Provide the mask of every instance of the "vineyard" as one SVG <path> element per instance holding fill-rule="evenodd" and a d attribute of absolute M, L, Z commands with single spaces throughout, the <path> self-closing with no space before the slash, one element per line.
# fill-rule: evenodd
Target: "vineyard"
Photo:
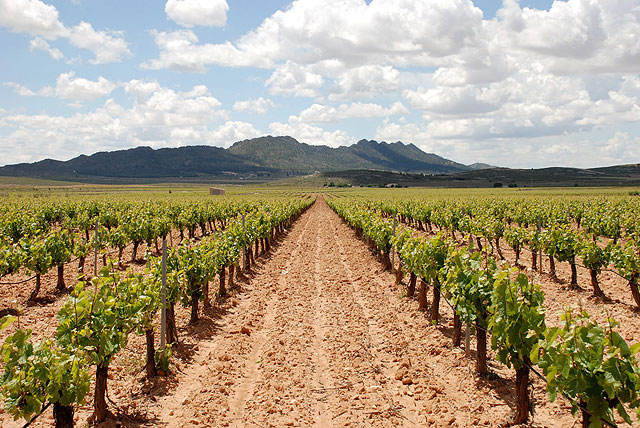
<path fill-rule="evenodd" d="M 637 426 L 640 420 L 640 289 L 640 199 L 626 194 L 574 195 L 461 194 L 432 197 L 391 191 L 337 190 L 322 194 L 288 190 L 234 195 L 207 201 L 200 197 L 125 197 L 112 194 L 82 198 L 3 199 L 0 204 L 0 309 L 1 313 L 3 426 L 37 425 L 164 426 L 501 426 Z"/>

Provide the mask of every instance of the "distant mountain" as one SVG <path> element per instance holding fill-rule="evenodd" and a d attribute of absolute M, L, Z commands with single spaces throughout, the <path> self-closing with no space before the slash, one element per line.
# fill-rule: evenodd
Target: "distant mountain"
<path fill-rule="evenodd" d="M 489 169 L 496 168 L 498 167 L 489 164 L 483 163 L 474 163 L 467 166 L 472 170 L 476 170 Z"/>
<path fill-rule="evenodd" d="M 586 169 L 556 167 L 535 169 L 520 169 L 498 168 L 479 169 L 448 174 L 395 173 L 388 171 L 358 170 L 333 171 L 323 173 L 319 182 L 330 183 L 347 183 L 354 186 L 381 187 L 389 185 L 415 187 L 508 187 L 517 188 L 540 187 L 633 186 L 640 186 L 640 164 L 629 164 L 616 166 Z"/>
<path fill-rule="evenodd" d="M 166 179 L 170 178 L 205 179 L 213 177 L 242 178 L 268 177 L 272 178 L 348 169 L 372 169 L 390 171 L 425 173 L 430 174 L 469 171 L 469 167 L 421 150 L 413 144 L 391 143 L 362 140 L 351 146 L 334 148 L 304 144 L 288 136 L 277 137 L 268 136 L 237 142 L 227 149 L 210 146 L 192 146 L 176 148 L 153 149 L 145 147 L 109 152 L 101 152 L 88 156 L 82 155 L 67 161 L 59 161 L 48 159 L 39 162 L 10 165 L 0 168 L 0 176 L 21 176 L 65 180 L 92 180 L 98 178 L 137 179 Z"/>
<path fill-rule="evenodd" d="M 314 146 L 299 142 L 291 137 L 274 137 L 269 136 L 237 142 L 227 150 L 235 155 L 258 166 L 267 166 L 281 170 L 286 170 L 305 173 L 316 171 L 326 171 L 350 169 L 365 169 L 392 170 L 405 172 L 448 173 L 469 170 L 466 166 L 443 158 L 434 154 L 427 154 L 412 144 L 405 144 L 401 142 L 391 143 L 362 140 L 351 146 L 343 146 L 336 148 L 332 148 L 325 146 Z"/>

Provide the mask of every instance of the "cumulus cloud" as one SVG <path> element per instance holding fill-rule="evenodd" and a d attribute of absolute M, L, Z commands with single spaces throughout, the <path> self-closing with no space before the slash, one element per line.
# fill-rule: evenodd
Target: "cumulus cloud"
<path fill-rule="evenodd" d="M 226 15 L 229 8 L 226 0 L 168 0 L 165 6 L 165 12 L 168 18 L 185 27 L 202 26 L 223 27 L 226 23 Z"/>
<path fill-rule="evenodd" d="M 265 83 L 271 94 L 296 96 L 301 97 L 318 97 L 320 94 L 320 90 L 323 85 L 323 80 L 322 76 L 312 71 L 310 67 L 301 66 L 292 62 L 289 62 L 277 68 Z"/>
<path fill-rule="evenodd" d="M 100 76 L 97 81 L 93 81 L 82 78 L 76 78 L 74 72 L 60 74 L 56 82 L 55 95 L 63 99 L 68 99 L 77 102 L 82 102 L 96 99 L 108 96 L 118 85 Z"/>
<path fill-rule="evenodd" d="M 30 97 L 31 96 L 36 96 L 37 94 L 35 92 L 28 88 L 24 86 L 14 82 L 5 82 L 4 85 L 8 87 L 12 88 L 17 95 Z"/>
<path fill-rule="evenodd" d="M 144 145 L 155 147 L 167 147 L 191 144 L 230 144 L 239 139 L 261 135 L 252 125 L 241 122 L 230 122 L 228 113 L 222 109 L 220 101 L 213 97 L 206 86 L 198 85 L 187 91 L 177 91 L 160 86 L 157 82 L 136 80 L 125 83 L 125 91 L 133 96 L 133 105 L 126 107 L 109 98 L 104 104 L 92 111 L 76 113 L 68 116 L 41 114 L 12 114 L 4 111 L 0 112 L 0 123 L 8 132 L 0 138 L 0 155 L 5 163 L 40 160 L 44 157 L 66 159 L 81 153 L 89 154 L 97 151 Z M 15 147 L 25 148 L 17 153 Z M 38 140 L 38 145 L 30 144 Z"/>
<path fill-rule="evenodd" d="M 259 114 L 264 114 L 271 108 L 275 107 L 275 104 L 270 99 L 266 99 L 262 97 L 257 98 L 259 99 L 253 99 L 238 101 L 234 102 L 233 109 L 236 111 L 245 111 L 254 113 Z"/>
<path fill-rule="evenodd" d="M 326 145 L 332 147 L 337 147 L 343 145 L 349 145 L 355 143 L 357 140 L 344 131 L 339 130 L 333 131 L 325 131 L 323 128 L 300 122 L 288 123 L 274 122 L 269 125 L 271 132 L 275 135 L 284 135 L 291 136 L 301 142 L 313 145 Z"/>
<path fill-rule="evenodd" d="M 118 85 L 100 76 L 97 81 L 93 81 L 83 78 L 75 77 L 74 71 L 60 74 L 57 79 L 55 87 L 47 86 L 35 91 L 13 82 L 6 83 L 7 86 L 12 87 L 17 94 L 23 96 L 31 96 L 58 97 L 62 99 L 69 100 L 75 103 L 80 103 L 105 97 L 109 95 Z"/>
<path fill-rule="evenodd" d="M 359 67 L 347 70 L 337 76 L 329 98 L 331 100 L 352 100 L 357 99 L 370 98 L 376 95 L 389 93 L 397 90 L 401 87 L 400 76 L 400 72 L 391 66 L 369 65 Z"/>
<path fill-rule="evenodd" d="M 257 130 L 249 123 L 238 121 L 227 121 L 217 129 L 207 134 L 208 140 L 211 144 L 213 144 L 225 147 L 229 147 L 235 142 L 247 139 L 254 138 L 264 135 L 263 133 Z"/>
<path fill-rule="evenodd" d="M 189 68 L 199 70 L 209 64 L 236 66 L 242 64 L 269 67 L 288 61 L 295 61 L 300 64 L 311 64 L 338 58 L 351 66 L 372 65 L 389 62 L 404 66 L 417 65 L 430 66 L 438 62 L 437 58 L 443 58 L 459 52 L 465 47 L 476 43 L 477 33 L 482 28 L 482 11 L 474 6 L 471 0 L 454 0 L 443 2 L 436 0 L 378 0 L 368 3 L 363 0 L 296 0 L 285 11 L 278 11 L 268 18 L 255 30 L 248 33 L 232 44 L 228 42 L 221 44 L 199 44 L 185 33 L 181 35 L 192 53 L 188 58 L 194 62 Z M 185 55 L 157 36 L 156 43 L 160 49 L 159 59 L 148 63 L 155 68 L 168 68 L 185 69 Z M 230 52 L 234 55 L 219 55 Z"/>
<path fill-rule="evenodd" d="M 32 52 L 38 50 L 45 52 L 51 56 L 54 60 L 60 60 L 64 58 L 64 56 L 58 48 L 53 48 L 43 39 L 39 37 L 30 41 L 30 51 Z"/>
<path fill-rule="evenodd" d="M 386 108 L 378 104 L 368 103 L 362 103 L 342 104 L 337 107 L 315 104 L 302 111 L 299 116 L 290 116 L 289 122 L 320 123 L 329 123 L 351 118 L 367 118 L 386 117 L 408 113 L 408 109 L 399 101 Z"/>
<path fill-rule="evenodd" d="M 54 6 L 46 4 L 39 0 L 0 0 L 0 27 L 5 27 L 12 31 L 40 37 L 30 43 L 30 49 L 38 49 L 47 51 L 54 59 L 60 59 L 62 56 L 59 50 L 51 48 L 45 40 L 55 40 L 59 38 L 67 39 L 73 46 L 91 51 L 96 57 L 90 61 L 95 64 L 102 64 L 121 61 L 123 58 L 132 55 L 121 32 L 107 31 L 96 31 L 90 23 L 83 22 L 71 27 L 65 26 L 59 18 L 59 12 Z"/>
<path fill-rule="evenodd" d="M 156 44 L 160 49 L 160 54 L 158 58 L 142 62 L 141 67 L 147 69 L 156 69 L 171 68 L 176 70 L 205 73 L 207 64 L 216 63 L 227 66 L 250 66 L 265 67 L 271 64 L 268 58 L 257 56 L 250 57 L 242 55 L 236 47 L 228 41 L 222 44 L 199 44 L 199 39 L 192 30 L 181 30 L 169 32 L 163 32 L 152 30 L 151 34 L 154 38 Z"/>

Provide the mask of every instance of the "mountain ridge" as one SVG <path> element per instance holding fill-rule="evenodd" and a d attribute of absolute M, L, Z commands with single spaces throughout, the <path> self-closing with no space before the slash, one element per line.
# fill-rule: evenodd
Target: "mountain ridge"
<path fill-rule="evenodd" d="M 39 178 L 80 180 L 93 177 L 142 179 L 216 177 L 222 176 L 240 178 L 264 177 L 275 178 L 346 169 L 372 169 L 403 172 L 447 174 L 471 170 L 467 166 L 421 150 L 416 145 L 399 142 L 389 143 L 363 139 L 352 145 L 333 148 L 326 146 L 315 146 L 300 142 L 289 136 L 266 136 L 236 142 L 228 148 L 204 145 L 154 149 L 148 146 L 112 151 L 102 151 L 89 155 L 83 154 L 66 161 L 46 159 L 37 162 L 8 165 L 0 167 L 0 176 L 25 176 Z"/>

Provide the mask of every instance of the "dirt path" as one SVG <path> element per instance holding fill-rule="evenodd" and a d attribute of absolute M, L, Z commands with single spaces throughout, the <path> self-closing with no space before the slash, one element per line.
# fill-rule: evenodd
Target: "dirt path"
<path fill-rule="evenodd" d="M 450 321 L 445 309 L 441 326 L 432 326 L 424 314 L 416 311 L 416 302 L 402 297 L 402 288 L 395 288 L 393 274 L 381 271 L 381 265 L 349 228 L 340 221 L 323 200 L 319 200 L 295 225 L 251 281 L 251 286 L 236 297 L 237 305 L 220 320 L 220 333 L 200 342 L 191 363 L 177 378 L 177 384 L 148 408 L 155 425 L 172 426 L 277 427 L 288 426 L 311 427 L 332 427 L 496 426 L 508 420 L 512 411 L 513 373 L 495 363 L 491 366 L 497 375 L 490 382 L 473 376 L 473 361 L 465 359 L 463 351 L 451 348 L 448 335 Z M 534 426 L 570 425 L 574 422 L 565 403 L 549 404 L 537 384 L 540 401 Z"/>

